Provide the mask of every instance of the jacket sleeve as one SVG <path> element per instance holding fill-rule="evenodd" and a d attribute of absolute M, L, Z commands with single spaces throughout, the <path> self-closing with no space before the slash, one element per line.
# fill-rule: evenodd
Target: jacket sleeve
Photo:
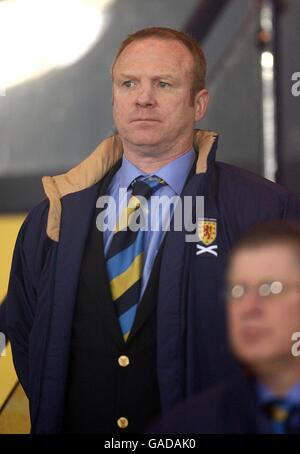
<path fill-rule="evenodd" d="M 2 333 L 6 334 L 5 321 L 5 315 L 6 299 L 5 299 L 1 302 L 0 303 L 0 334 Z"/>
<path fill-rule="evenodd" d="M 48 207 L 48 201 L 44 201 L 30 212 L 23 224 L 19 232 L 16 242 L 13 257 L 7 297 L 5 306 L 5 326 L 8 337 L 11 343 L 15 368 L 19 379 L 27 395 L 28 395 L 29 360 L 29 338 L 33 323 L 37 300 L 37 291 L 39 279 L 48 242 L 52 241 L 46 237 L 46 227 Z"/>

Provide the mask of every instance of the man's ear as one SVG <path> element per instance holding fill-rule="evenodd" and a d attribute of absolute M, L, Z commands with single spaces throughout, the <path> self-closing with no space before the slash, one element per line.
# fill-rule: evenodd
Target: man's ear
<path fill-rule="evenodd" d="M 113 107 L 114 104 L 114 89 L 112 84 L 112 88 L 111 101 Z"/>
<path fill-rule="evenodd" d="M 194 102 L 195 110 L 195 122 L 197 122 L 201 120 L 204 116 L 206 112 L 209 100 L 209 95 L 207 90 L 205 89 L 201 89 L 195 96 Z"/>

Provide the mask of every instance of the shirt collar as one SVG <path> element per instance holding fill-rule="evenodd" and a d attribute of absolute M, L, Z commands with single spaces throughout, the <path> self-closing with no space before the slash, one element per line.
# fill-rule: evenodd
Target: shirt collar
<path fill-rule="evenodd" d="M 256 385 L 256 390 L 260 404 L 266 404 L 272 401 L 277 399 L 277 398 L 271 390 L 261 382 L 257 382 Z M 292 386 L 288 391 L 283 398 L 284 398 L 284 400 L 288 401 L 294 404 L 299 404 L 300 406 L 300 380 L 299 382 Z"/>
<path fill-rule="evenodd" d="M 184 186 L 185 182 L 195 160 L 195 152 L 193 148 L 191 150 L 161 168 L 153 174 L 162 179 L 166 182 L 177 195 L 180 195 Z M 132 163 L 123 154 L 122 163 L 118 173 L 120 187 L 128 188 L 133 180 L 140 176 L 146 176 L 147 174 L 142 171 Z"/>
<path fill-rule="evenodd" d="M 124 154 L 123 154 L 121 167 L 120 168 L 118 172 L 119 186 L 127 189 L 132 182 L 134 180 L 140 176 L 145 176 L 146 174 L 137 167 L 126 158 Z"/>

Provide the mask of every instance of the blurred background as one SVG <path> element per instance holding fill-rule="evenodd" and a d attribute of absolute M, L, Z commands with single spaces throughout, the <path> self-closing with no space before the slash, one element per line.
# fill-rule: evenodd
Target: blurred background
<path fill-rule="evenodd" d="M 111 91 L 110 68 L 116 51 L 127 34 L 148 26 L 166 26 L 186 31 L 195 37 L 203 47 L 207 56 L 208 68 L 207 84 L 211 99 L 207 115 L 198 127 L 220 132 L 218 160 L 241 166 L 287 186 L 290 190 L 300 195 L 300 97 L 292 95 L 292 75 L 300 70 L 300 0 L 186 0 L 182 2 L 172 0 L 0 0 L 0 302 L 5 299 L 12 253 L 16 235 L 27 212 L 44 197 L 41 182 L 41 176 L 64 172 L 84 159 L 114 128 L 111 112 Z M 0 354 L 0 433 L 28 433 L 30 429 L 27 400 L 14 372 L 9 343 Z"/>

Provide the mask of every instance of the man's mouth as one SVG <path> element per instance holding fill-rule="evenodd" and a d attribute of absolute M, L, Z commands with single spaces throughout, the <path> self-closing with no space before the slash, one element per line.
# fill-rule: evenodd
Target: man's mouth
<path fill-rule="evenodd" d="M 161 120 L 149 118 L 138 118 L 140 119 L 135 119 L 131 121 L 133 122 L 158 122 Z"/>
<path fill-rule="evenodd" d="M 248 327 L 243 329 L 242 334 L 244 338 L 244 339 L 251 340 L 258 340 L 266 335 L 266 331 L 264 329 L 253 327 Z"/>

